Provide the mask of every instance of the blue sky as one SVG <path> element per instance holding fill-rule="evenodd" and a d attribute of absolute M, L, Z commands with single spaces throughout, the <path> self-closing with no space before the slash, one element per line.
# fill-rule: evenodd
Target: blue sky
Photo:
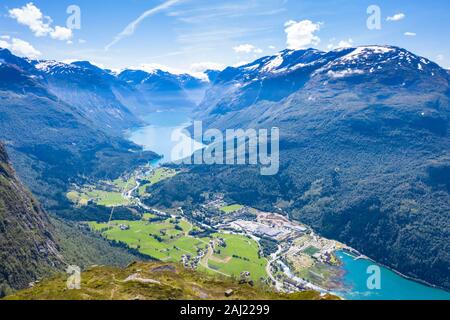
<path fill-rule="evenodd" d="M 9 0 L 0 4 L 0 46 L 9 48 L 17 54 L 64 61 L 69 60 L 89 60 L 106 67 L 117 69 L 132 66 L 144 66 L 162 65 L 173 71 L 200 71 L 205 68 L 235 65 L 266 55 L 271 55 L 287 47 L 298 48 L 314 47 L 323 50 L 349 45 L 384 44 L 397 45 L 437 62 L 445 67 L 450 68 L 450 43 L 447 38 L 450 27 L 450 2 L 446 0 L 422 1 L 400 0 L 249 0 L 123 0 L 119 1 L 103 0 L 37 0 L 31 1 Z M 366 23 L 368 18 L 367 8 L 374 3 L 381 9 L 381 29 L 369 30 Z M 71 4 L 80 7 L 80 29 L 67 28 L 67 9 Z"/>

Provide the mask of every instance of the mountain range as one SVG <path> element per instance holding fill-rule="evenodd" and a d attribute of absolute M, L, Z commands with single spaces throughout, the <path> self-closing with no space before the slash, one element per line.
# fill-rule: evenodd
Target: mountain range
<path fill-rule="evenodd" d="M 280 128 L 280 174 L 269 177 L 260 176 L 258 168 L 250 166 L 195 166 L 189 171 L 161 184 L 150 190 L 153 196 L 147 203 L 168 205 L 173 201 L 184 201 L 197 198 L 205 191 L 226 192 L 233 201 L 268 210 L 281 209 L 291 217 L 310 225 L 323 236 L 342 241 L 377 261 L 405 274 L 446 288 L 450 287 L 449 269 L 450 265 L 449 244 L 450 216 L 450 139 L 449 135 L 450 109 L 450 79 L 448 71 L 431 61 L 400 48 L 391 46 L 365 46 L 324 52 L 313 49 L 293 51 L 285 50 L 274 56 L 265 57 L 238 68 L 230 67 L 219 74 L 202 102 L 195 111 L 197 119 L 202 119 L 208 128 L 225 129 L 270 128 L 275 126 Z"/>
<path fill-rule="evenodd" d="M 188 75 L 174 75 L 158 70 L 150 73 L 136 70 L 125 70 L 118 75 L 109 70 L 104 70 L 88 62 L 79 61 L 68 64 L 52 61 L 37 61 L 15 56 L 8 50 L 0 48 L 0 140 L 5 142 L 19 176 L 46 205 L 57 206 L 65 198 L 61 195 L 69 182 L 80 177 L 104 178 L 117 176 L 134 165 L 143 164 L 159 156 L 151 152 L 146 152 L 123 137 L 125 130 L 145 124 L 145 115 L 158 110 L 182 108 L 192 108 L 195 102 L 206 88 L 209 83 Z"/>
<path fill-rule="evenodd" d="M 99 68 L 88 62 L 61 63 L 49 61 L 35 61 L 14 56 L 7 50 L 0 50 L 0 140 L 5 141 L 13 164 L 19 175 L 46 206 L 56 208 L 61 205 L 68 183 L 84 178 L 116 177 L 124 171 L 158 157 L 123 139 L 123 130 L 143 124 L 148 112 L 160 110 L 193 109 L 194 115 L 208 127 L 223 130 L 235 128 L 280 128 L 281 136 L 280 173 L 275 176 L 261 176 L 256 166 L 193 166 L 174 177 L 152 187 L 148 205 L 170 206 L 177 201 L 194 202 L 205 191 L 223 192 L 233 201 L 265 210 L 281 210 L 293 218 L 312 226 L 319 234 L 344 242 L 377 261 L 405 274 L 449 289 L 450 171 L 450 73 L 433 62 L 396 46 L 363 46 L 323 52 L 318 50 L 286 50 L 239 67 L 230 67 L 220 72 L 207 72 L 210 83 L 185 75 L 175 75 L 162 71 L 125 70 L 119 73 Z"/>

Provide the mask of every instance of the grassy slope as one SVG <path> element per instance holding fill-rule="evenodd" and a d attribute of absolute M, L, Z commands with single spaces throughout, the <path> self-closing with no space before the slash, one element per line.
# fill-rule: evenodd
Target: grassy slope
<path fill-rule="evenodd" d="M 149 223 L 146 221 L 112 221 L 112 228 L 108 230 L 108 224 L 103 223 L 90 223 L 93 230 L 101 232 L 104 237 L 110 240 L 126 243 L 130 247 L 136 249 L 143 254 L 147 255 L 159 260 L 166 261 L 177 262 L 181 260 L 182 255 L 187 254 L 195 256 L 198 248 L 203 248 L 208 244 L 207 240 L 195 239 L 184 235 L 191 229 L 192 225 L 184 221 L 180 222 L 179 226 L 184 230 L 175 230 L 175 225 L 168 220 L 155 223 Z M 127 225 L 131 229 L 122 231 L 118 228 L 122 224 Z M 152 236 L 160 237 L 164 241 L 160 242 Z M 162 231 L 166 235 L 161 235 Z"/>
<path fill-rule="evenodd" d="M 220 210 L 226 213 L 232 213 L 237 211 L 243 208 L 243 206 L 238 204 L 234 204 L 236 205 L 232 205 L 226 206 L 221 208 Z"/>
<path fill-rule="evenodd" d="M 67 264 L 76 265 L 85 268 L 92 265 L 109 265 L 123 267 L 127 265 L 131 262 L 137 259 L 134 255 L 129 253 L 126 249 L 111 246 L 108 241 L 97 235 L 93 234 L 88 230 L 85 230 L 75 223 L 68 222 L 64 222 L 58 219 L 51 219 L 52 223 L 55 227 L 55 236 L 65 260 Z"/>
<path fill-rule="evenodd" d="M 216 246 L 216 253 L 211 256 L 208 261 L 208 269 L 204 266 L 200 266 L 200 270 L 213 274 L 219 273 L 237 277 L 244 271 L 251 272 L 251 278 L 257 281 L 261 278 L 268 278 L 265 269 L 267 264 L 267 260 L 258 256 L 259 248 L 257 243 L 253 240 L 241 235 L 215 234 L 211 237 L 201 238 L 196 238 L 186 235 L 194 227 L 188 222 L 182 219 L 178 225 L 184 230 L 175 230 L 175 223 L 169 222 L 173 219 L 168 219 L 165 221 L 148 223 L 147 221 L 113 221 L 111 225 L 112 228 L 108 228 L 108 224 L 91 222 L 90 225 L 93 230 L 101 233 L 107 239 L 124 243 L 131 248 L 136 249 L 143 254 L 165 262 L 177 262 L 181 261 L 182 256 L 187 254 L 193 257 L 197 256 L 197 249 L 206 250 L 210 241 L 214 238 L 224 238 L 227 247 L 222 247 Z M 120 230 L 120 224 L 128 226 L 129 230 Z M 158 241 L 154 236 L 158 236 L 161 241 Z"/>
<path fill-rule="evenodd" d="M 227 245 L 225 248 L 220 248 L 220 254 L 215 254 L 212 259 L 210 259 L 208 263 L 209 267 L 216 269 L 233 276 L 239 276 L 241 272 L 246 271 L 250 272 L 252 279 L 257 280 L 268 277 L 265 270 L 268 261 L 258 255 L 259 247 L 255 241 L 244 236 L 239 235 L 219 234 L 215 234 L 216 237 L 219 237 L 224 239 Z M 215 257 L 219 258 L 221 260 L 214 260 Z"/>
<path fill-rule="evenodd" d="M 124 269 L 109 267 L 94 267 L 81 274 L 81 290 L 66 290 L 66 283 L 67 276 L 62 274 L 44 282 L 38 284 L 34 287 L 17 293 L 6 298 L 12 300 L 149 300 L 180 300 L 184 299 L 195 300 L 223 300 L 227 299 L 252 300 L 256 299 L 261 300 L 306 300 L 335 299 L 331 296 L 322 297 L 316 292 L 306 292 L 290 295 L 278 294 L 261 287 L 252 287 L 246 284 L 241 285 L 234 281 L 218 277 L 212 277 L 199 273 L 186 270 L 175 264 L 168 264 L 157 262 L 145 263 L 139 262 L 130 265 Z M 235 292 L 232 297 L 226 298 L 224 292 L 231 289 Z M 126 281 L 132 274 L 138 280 Z"/>
<path fill-rule="evenodd" d="M 46 214 L 31 194 L 17 179 L 15 173 L 9 164 L 9 160 L 3 147 L 0 142 L 0 296 L 10 292 L 11 288 L 16 289 L 24 288 L 31 282 L 42 276 L 47 275 L 62 265 L 62 259 L 54 234 L 55 231 Z"/>

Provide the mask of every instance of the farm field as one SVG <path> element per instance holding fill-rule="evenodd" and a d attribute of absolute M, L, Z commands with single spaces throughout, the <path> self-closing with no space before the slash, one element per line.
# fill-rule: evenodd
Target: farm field
<path fill-rule="evenodd" d="M 139 195 L 141 196 L 145 196 L 147 192 L 146 193 L 147 188 L 164 180 L 175 176 L 177 173 L 176 171 L 171 169 L 165 168 L 157 168 L 153 173 L 150 178 L 146 180 L 148 182 L 143 184 L 139 187 Z"/>
<path fill-rule="evenodd" d="M 90 223 L 92 230 L 99 232 L 107 239 L 124 243 L 130 247 L 136 249 L 141 253 L 162 261 L 171 262 L 180 262 L 183 255 L 188 254 L 196 257 L 198 249 L 205 249 L 208 244 L 208 239 L 199 239 L 188 236 L 187 234 L 194 226 L 185 220 L 168 219 L 163 221 L 151 222 L 147 220 L 155 217 L 147 213 L 142 221 L 112 221 L 110 226 L 106 223 Z M 125 226 L 129 229 L 121 230 L 121 227 Z"/>
<path fill-rule="evenodd" d="M 141 221 L 112 221 L 111 224 L 93 222 L 89 223 L 92 230 L 99 233 L 108 240 L 121 242 L 143 254 L 164 262 L 181 262 L 184 255 L 197 257 L 199 249 L 206 253 L 202 259 L 203 263 L 198 264 L 198 270 L 213 274 L 218 274 L 230 277 L 239 278 L 242 272 L 250 272 L 250 278 L 256 281 L 267 277 L 266 270 L 267 260 L 259 256 L 259 247 L 256 241 L 242 235 L 216 233 L 208 237 L 194 237 L 189 235 L 190 231 L 197 228 L 185 219 L 169 219 L 156 221 L 154 214 L 145 214 Z M 213 253 L 210 243 L 222 243 L 223 239 L 223 246 L 215 244 Z"/>
<path fill-rule="evenodd" d="M 237 211 L 243 208 L 244 206 L 238 204 L 234 204 L 234 205 L 225 206 L 219 209 L 223 212 L 226 213 L 232 213 Z"/>
<path fill-rule="evenodd" d="M 224 247 L 216 246 L 215 252 L 208 260 L 208 266 L 209 268 L 231 276 L 239 277 L 242 272 L 250 272 L 250 278 L 256 281 L 260 280 L 262 278 L 267 278 L 266 268 L 267 264 L 267 260 L 264 258 L 259 256 L 259 246 L 257 242 L 243 235 L 218 233 L 213 235 L 214 238 L 222 238 L 225 242 L 226 246 Z"/>
<path fill-rule="evenodd" d="M 121 206 L 130 204 L 129 200 L 122 196 L 121 192 L 115 191 L 109 191 L 101 190 L 91 187 L 85 187 L 79 191 L 71 191 L 67 194 L 67 198 L 76 205 L 83 206 L 87 205 L 89 201 L 92 201 L 98 205 L 109 207 Z"/>

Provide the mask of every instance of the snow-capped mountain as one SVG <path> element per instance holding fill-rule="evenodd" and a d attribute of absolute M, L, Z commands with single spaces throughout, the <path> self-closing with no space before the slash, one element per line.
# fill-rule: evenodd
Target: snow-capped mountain
<path fill-rule="evenodd" d="M 70 63 L 65 63 L 56 61 L 32 60 L 15 56 L 7 50 L 0 50 L 2 72 L 8 79 L 5 85 L 12 86 L 20 86 L 20 84 L 10 80 L 15 78 L 19 81 L 34 81 L 39 83 L 41 87 L 47 88 L 49 92 L 73 107 L 81 114 L 108 132 L 120 135 L 125 129 L 142 124 L 140 118 L 152 111 L 166 109 L 187 108 L 192 109 L 202 98 L 209 83 L 187 74 L 176 75 L 162 70 L 156 70 L 149 72 L 138 70 L 127 70 L 117 73 L 99 67 L 87 61 L 77 61 Z"/>
<path fill-rule="evenodd" d="M 285 50 L 273 56 L 264 57 L 246 65 L 236 68 L 230 67 L 226 69 L 217 76 L 212 89 L 208 92 L 205 100 L 197 109 L 200 115 L 211 114 L 224 114 L 228 112 L 242 109 L 261 101 L 278 102 L 305 88 L 309 88 L 313 91 L 320 87 L 342 86 L 342 81 L 349 85 L 356 85 L 362 83 L 374 83 L 411 88 L 417 86 L 428 86 L 435 82 L 439 83 L 448 79 L 448 72 L 432 61 L 413 54 L 403 49 L 391 46 L 364 46 L 355 48 L 347 48 L 324 52 L 315 49 L 301 50 Z"/>
<path fill-rule="evenodd" d="M 274 56 L 261 58 L 254 62 L 237 68 L 228 68 L 220 73 L 197 111 L 197 117 L 203 120 L 204 126 L 215 129 L 280 128 L 280 172 L 274 177 L 261 177 L 257 169 L 246 166 L 221 166 L 204 168 L 204 174 L 192 173 L 192 180 L 184 179 L 183 184 L 201 186 L 210 184 L 214 187 L 220 182 L 239 201 L 252 205 L 272 208 L 283 202 L 290 217 L 311 225 L 321 234 L 348 244 L 365 254 L 407 275 L 450 288 L 449 270 L 448 237 L 442 230 L 449 228 L 450 196 L 450 78 L 448 71 L 433 62 L 400 48 L 388 46 L 365 46 L 324 52 L 315 50 L 283 51 Z M 170 186 L 160 193 L 170 192 Z"/>
<path fill-rule="evenodd" d="M 122 81 L 133 87 L 141 96 L 149 106 L 153 106 L 153 109 L 192 109 L 203 97 L 205 91 L 210 83 L 188 74 L 174 74 L 161 70 L 146 71 L 133 69 L 126 69 L 119 73 L 117 77 Z M 147 112 L 152 110 L 146 109 Z"/>
<path fill-rule="evenodd" d="M 437 71 L 442 72 L 442 68 L 427 59 L 415 55 L 403 49 L 391 46 L 361 46 L 363 47 L 338 49 L 329 52 L 325 52 L 314 49 L 300 50 L 286 50 L 282 51 L 276 55 L 261 58 L 251 63 L 235 68 L 229 68 L 219 75 L 218 82 L 235 81 L 252 81 L 264 78 L 287 74 L 298 71 L 308 71 L 313 69 L 319 73 L 330 72 L 329 75 L 334 76 L 333 72 L 338 72 L 337 76 L 344 76 L 353 74 L 370 73 L 377 73 L 384 69 L 382 68 L 398 70 L 416 68 L 420 71 L 427 72 L 432 75 L 433 71 Z"/>

